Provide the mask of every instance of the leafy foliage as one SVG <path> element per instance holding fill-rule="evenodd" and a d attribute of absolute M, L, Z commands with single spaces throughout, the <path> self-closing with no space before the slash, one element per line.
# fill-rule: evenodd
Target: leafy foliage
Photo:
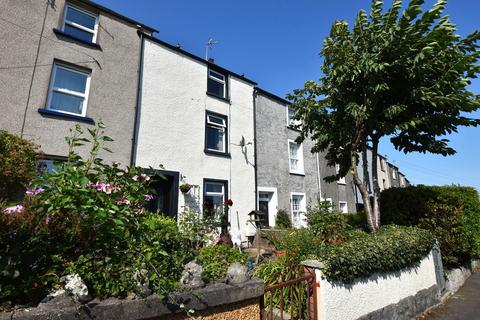
<path fill-rule="evenodd" d="M 323 273 L 329 281 L 337 281 L 345 283 L 350 283 L 358 278 L 367 277 L 375 273 L 394 272 L 411 267 L 420 262 L 428 253 L 432 249 L 434 242 L 434 237 L 429 231 L 413 227 L 405 227 L 390 225 L 381 228 L 378 233 L 370 234 L 362 232 L 358 232 L 346 242 L 330 246 L 328 250 L 328 254 L 322 259 L 325 265 Z"/>
<path fill-rule="evenodd" d="M 304 271 L 301 262 L 305 260 L 322 254 L 325 247 L 324 243 L 309 230 L 304 228 L 300 229 L 288 230 L 288 233 L 284 235 L 274 243 L 279 256 L 276 260 L 272 260 L 259 265 L 255 270 L 255 275 L 264 281 L 267 286 L 274 285 L 286 281 L 295 279 L 303 275 Z M 305 311 L 306 307 L 305 291 L 306 287 L 305 283 L 301 282 L 295 285 L 288 286 L 283 289 L 282 296 L 287 297 L 283 302 L 285 311 L 293 307 L 295 317 L 297 317 L 299 308 L 298 301 L 302 303 L 301 309 Z M 271 303 L 275 306 L 280 306 L 280 290 L 276 290 L 272 296 L 266 295 L 266 305 Z M 303 292 L 304 299 L 299 299 L 299 292 Z"/>
<path fill-rule="evenodd" d="M 207 215 L 202 215 L 201 213 L 191 210 L 187 210 L 182 213 L 178 223 L 181 232 L 184 236 L 190 243 L 191 248 L 196 250 L 202 247 L 210 241 L 216 236 L 218 236 L 218 229 L 221 224 L 220 220 L 213 216 Z"/>
<path fill-rule="evenodd" d="M 373 1 L 369 16 L 363 9 L 359 12 L 352 28 L 343 19 L 333 24 L 329 36 L 324 40 L 321 54 L 323 58 L 322 75 L 319 82 L 307 81 L 304 88 L 295 90 L 289 97 L 293 102 L 292 107 L 295 111 L 295 119 L 301 121 L 299 143 L 310 135 L 315 144 L 313 151 L 326 151 L 327 162 L 331 167 L 339 163 L 340 169 L 337 175 L 325 178 L 329 181 L 337 180 L 351 172 L 364 200 L 370 230 L 375 231 L 379 228 L 380 216 L 378 208 L 379 185 L 374 179 L 373 204 L 371 208 L 366 182 L 361 180 L 357 172 L 358 154 L 366 151 L 368 145 L 372 148 L 372 177 L 377 175 L 376 165 L 379 141 L 387 135 L 396 149 L 406 152 L 428 152 L 445 155 L 456 153 L 443 136 L 457 131 L 459 126 L 478 126 L 480 120 L 468 118 L 468 114 L 480 108 L 480 97 L 468 90 L 470 79 L 475 78 L 480 70 L 478 63 L 480 32 L 475 31 L 463 38 L 457 35 L 455 25 L 443 13 L 447 0 L 437 0 L 432 8 L 422 13 L 423 0 L 412 0 L 401 14 L 402 0 L 395 0 L 390 8 L 383 10 L 383 1 Z M 362 177 L 369 177 L 368 172 L 364 172 Z"/>
<path fill-rule="evenodd" d="M 384 215 L 384 222 L 410 226 L 417 226 L 432 231 L 440 242 L 442 257 L 444 264 L 449 267 L 457 266 L 476 256 L 480 256 L 480 202 L 478 193 L 474 188 L 457 186 L 411 186 L 406 188 L 396 188 L 384 190 L 381 197 L 381 204 Z"/>
<path fill-rule="evenodd" d="M 173 220 L 159 217 L 145 211 L 144 206 L 150 195 L 148 184 L 150 176 L 143 173 L 143 168 L 132 167 L 123 169 L 117 164 L 107 165 L 96 155 L 105 142 L 112 141 L 103 132 L 103 124 L 99 123 L 96 128 L 89 130 L 90 139 L 86 139 L 78 126 L 67 139 L 69 146 L 69 161 L 59 166 L 55 172 L 46 174 L 32 184 L 22 205 L 6 208 L 0 206 L 0 305 L 9 306 L 17 304 L 38 302 L 61 276 L 75 272 L 83 278 L 93 295 L 98 297 L 123 296 L 137 289 L 139 284 L 149 286 L 160 294 L 170 290 L 180 275 L 184 262 L 192 257 L 191 252 Z M 75 152 L 74 148 L 91 143 L 90 155 L 85 161 Z"/>
<path fill-rule="evenodd" d="M 6 200 L 23 193 L 26 187 L 35 176 L 35 171 L 37 155 L 37 146 L 31 142 L 9 133 L 5 131 L 0 130 L 0 200 L 2 199 Z"/>
<path fill-rule="evenodd" d="M 238 262 L 245 264 L 247 260 L 246 258 L 238 249 L 229 247 L 225 245 L 212 245 L 200 249 L 199 253 L 197 257 L 197 261 L 202 265 L 204 271 L 204 275 L 210 280 L 220 279 L 225 278 L 228 267 L 232 264 Z"/>
<path fill-rule="evenodd" d="M 282 209 L 281 209 L 277 211 L 277 214 L 275 220 L 275 227 L 281 229 L 288 229 L 292 227 L 292 223 L 290 217 L 286 211 Z"/>
<path fill-rule="evenodd" d="M 344 214 L 344 216 L 348 224 L 353 228 L 364 230 L 368 230 L 368 228 L 366 218 L 366 214 L 363 212 L 359 212 L 355 213 L 350 213 Z"/>
<path fill-rule="evenodd" d="M 350 227 L 348 224 L 344 214 L 337 212 L 331 212 L 331 204 L 327 201 L 321 201 L 316 206 L 312 206 L 307 209 L 306 217 L 307 219 L 309 229 L 322 241 L 326 241 L 329 243 L 336 243 L 344 241 L 347 236 L 347 232 Z"/>

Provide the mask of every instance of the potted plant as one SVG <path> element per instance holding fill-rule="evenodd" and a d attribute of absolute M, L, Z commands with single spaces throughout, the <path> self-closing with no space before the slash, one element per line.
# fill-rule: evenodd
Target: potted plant
<path fill-rule="evenodd" d="M 193 186 L 185 182 L 182 182 L 179 187 L 180 191 L 185 194 L 186 193 L 188 193 L 192 187 Z"/>

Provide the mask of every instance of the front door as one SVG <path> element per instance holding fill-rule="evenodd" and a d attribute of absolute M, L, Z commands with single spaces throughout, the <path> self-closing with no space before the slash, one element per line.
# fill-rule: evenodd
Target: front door
<path fill-rule="evenodd" d="M 147 204 L 147 209 L 153 212 L 157 212 L 161 214 L 175 218 L 177 217 L 178 209 L 178 183 L 179 173 L 170 171 L 157 171 L 161 176 L 154 176 L 150 183 L 151 188 L 155 190 L 154 198 Z"/>
<path fill-rule="evenodd" d="M 270 194 L 268 193 L 260 192 L 259 195 L 259 210 L 262 214 L 258 218 L 262 220 L 258 222 L 261 228 L 265 228 L 269 227 L 269 206 Z"/>

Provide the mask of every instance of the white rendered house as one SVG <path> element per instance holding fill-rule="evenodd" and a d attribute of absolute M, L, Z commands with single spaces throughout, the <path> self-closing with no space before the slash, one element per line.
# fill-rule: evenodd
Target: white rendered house
<path fill-rule="evenodd" d="M 164 166 L 164 170 L 167 180 L 160 181 L 157 187 L 157 209 L 163 213 L 175 217 L 188 208 L 209 214 L 221 208 L 227 199 L 234 201 L 229 213 L 230 229 L 234 242 L 238 243 L 253 231 L 247 222 L 249 212 L 255 209 L 254 104 L 253 100 L 254 82 L 176 47 L 146 35 L 144 40 L 143 63 L 139 104 L 137 141 L 135 164 L 145 168 L 152 167 L 158 169 L 160 164 Z M 186 194 L 178 190 L 181 183 L 187 183 L 193 186 Z"/>

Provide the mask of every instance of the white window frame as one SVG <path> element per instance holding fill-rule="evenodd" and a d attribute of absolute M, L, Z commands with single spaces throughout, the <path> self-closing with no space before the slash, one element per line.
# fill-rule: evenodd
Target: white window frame
<path fill-rule="evenodd" d="M 397 179 L 397 174 L 395 169 L 392 169 L 392 179 L 395 180 Z"/>
<path fill-rule="evenodd" d="M 287 105 L 286 110 L 286 115 L 287 127 L 290 127 L 295 126 L 300 124 L 300 121 L 292 119 L 291 119 L 290 115 L 290 111 L 295 111 L 292 109 Z"/>
<path fill-rule="evenodd" d="M 346 201 L 339 201 L 339 212 L 344 213 L 348 213 L 348 202 Z M 344 205 L 344 210 L 341 210 L 341 206 Z"/>
<path fill-rule="evenodd" d="M 86 115 L 88 100 L 90 85 L 91 73 L 86 71 L 82 71 L 74 67 L 69 66 L 59 63 L 55 62 L 53 66 L 50 82 L 47 100 L 46 109 L 62 113 L 85 117 Z M 83 94 L 79 92 L 73 91 L 66 89 L 54 87 L 54 85 L 56 74 L 58 68 L 88 76 L 87 77 L 85 88 L 85 92 Z M 80 114 L 51 108 L 51 101 L 53 96 L 53 92 L 57 92 L 77 97 L 83 98 L 82 113 Z"/>
<path fill-rule="evenodd" d="M 304 169 L 303 148 L 303 144 L 299 144 L 297 143 L 293 140 L 288 139 L 287 148 L 288 146 L 288 151 L 289 171 L 291 173 L 304 175 Z M 295 170 L 293 170 L 291 166 L 291 160 L 290 145 L 294 144 L 298 146 L 297 157 L 298 155 L 298 163 L 297 167 L 299 167 Z"/>
<path fill-rule="evenodd" d="M 346 180 L 345 177 L 342 177 L 338 179 L 337 182 L 339 184 L 346 184 Z M 339 164 L 336 164 L 335 167 L 336 174 L 339 174 L 340 167 Z"/>
<path fill-rule="evenodd" d="M 89 33 L 93 34 L 92 41 L 92 43 L 96 43 L 97 39 L 98 31 L 98 25 L 99 15 L 95 14 L 77 6 L 70 4 L 66 4 L 65 6 L 62 23 L 62 31 L 65 32 L 65 26 L 66 24 L 73 27 Z M 66 19 L 67 15 L 68 8 L 72 8 L 92 17 L 95 18 L 95 26 L 93 30 L 91 29 L 76 23 Z"/>
<path fill-rule="evenodd" d="M 385 172 L 386 170 L 386 161 L 382 158 L 380 158 L 380 164 L 381 170 Z"/>
<path fill-rule="evenodd" d="M 223 93 L 224 93 L 222 97 L 225 98 L 227 97 L 227 77 L 226 75 L 211 69 L 208 69 L 208 78 L 213 80 L 223 85 Z M 211 73 L 217 74 L 223 78 L 223 80 L 222 80 L 215 76 L 211 75 Z M 209 93 L 214 94 L 214 93 L 209 92 Z M 207 89 L 208 92 L 208 87 Z M 208 86 L 208 84 L 206 85 Z"/>
<path fill-rule="evenodd" d="M 300 227 L 307 227 L 306 217 L 305 214 L 307 209 L 306 206 L 306 194 L 304 193 L 296 192 L 292 192 L 290 195 L 290 200 L 291 218 L 293 226 L 297 228 Z M 300 201 L 300 206 L 299 210 L 295 210 L 294 209 L 293 204 L 294 206 L 294 200 L 293 202 L 294 197 L 302 197 Z M 295 212 L 298 211 L 299 217 L 301 218 L 300 225 L 295 225 L 296 219 L 295 221 L 295 216 L 294 212 Z"/>
<path fill-rule="evenodd" d="M 206 120 L 206 126 L 214 127 L 223 130 L 223 150 L 219 150 L 207 148 L 207 141 L 205 141 L 205 148 L 209 151 L 224 153 L 227 153 L 227 133 L 228 123 L 227 125 L 228 118 L 216 115 L 207 111 Z M 222 120 L 222 124 L 219 124 L 210 120 L 210 116 L 211 117 Z"/>
<path fill-rule="evenodd" d="M 213 181 L 205 181 L 204 186 L 205 189 L 203 193 L 203 201 L 205 201 L 205 198 L 208 196 L 221 196 L 223 197 L 222 204 L 223 205 L 227 199 L 228 197 L 228 195 L 226 193 L 226 186 L 227 182 Z M 222 187 L 222 191 L 221 193 L 217 192 L 208 192 L 207 189 L 207 185 L 221 185 Z M 214 213 L 217 214 L 217 212 Z"/>

